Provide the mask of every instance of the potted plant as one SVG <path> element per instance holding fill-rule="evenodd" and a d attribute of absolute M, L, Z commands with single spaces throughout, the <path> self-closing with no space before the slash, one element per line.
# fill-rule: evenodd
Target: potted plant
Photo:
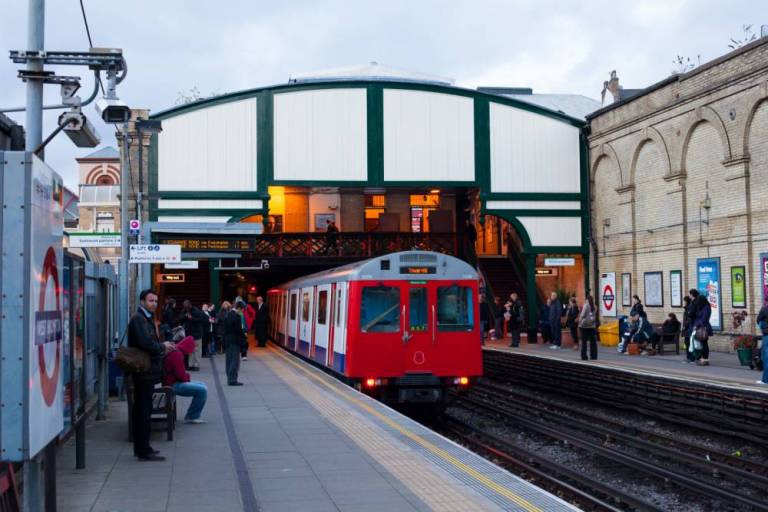
<path fill-rule="evenodd" d="M 751 364 L 753 349 L 757 347 L 758 338 L 756 336 L 748 335 L 741 335 L 733 339 L 732 345 L 737 354 L 739 361 L 742 366 L 748 366 Z"/>

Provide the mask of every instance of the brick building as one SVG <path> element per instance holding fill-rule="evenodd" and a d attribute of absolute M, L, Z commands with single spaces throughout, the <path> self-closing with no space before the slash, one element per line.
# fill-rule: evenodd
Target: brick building
<path fill-rule="evenodd" d="M 684 74 L 674 75 L 626 99 L 620 100 L 588 116 L 592 128 L 589 139 L 592 209 L 591 248 L 596 290 L 599 273 L 616 272 L 618 315 L 629 313 L 626 295 L 635 295 L 660 305 L 646 307 L 651 321 L 661 322 L 670 310 L 681 316 L 680 296 L 699 285 L 700 279 L 715 281 L 706 271 L 707 257 L 719 264 L 720 314 L 712 319 L 721 326 L 713 345 L 717 349 L 727 349 L 727 333 L 733 332 L 732 311 L 748 310 L 746 332 L 754 332 L 754 319 L 765 294 L 763 260 L 768 257 L 768 105 L 768 38 L 762 38 Z M 621 283 L 628 278 L 631 284 L 631 294 Z"/>

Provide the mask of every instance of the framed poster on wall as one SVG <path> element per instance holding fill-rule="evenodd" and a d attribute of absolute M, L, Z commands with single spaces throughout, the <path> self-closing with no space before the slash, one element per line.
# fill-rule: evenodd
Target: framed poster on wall
<path fill-rule="evenodd" d="M 732 304 L 733 308 L 747 308 L 746 291 L 746 266 L 736 266 L 731 268 L 731 282 Z"/>
<path fill-rule="evenodd" d="M 316 232 L 321 231 L 326 231 L 328 226 L 328 222 L 335 222 L 336 218 L 335 214 L 330 213 L 328 214 L 315 214 L 314 219 L 315 223 L 314 227 Z"/>
<path fill-rule="evenodd" d="M 645 272 L 644 275 L 645 302 L 645 306 L 652 307 L 663 307 L 663 272 Z"/>
<path fill-rule="evenodd" d="M 622 273 L 622 305 L 627 307 L 631 306 L 631 298 L 632 294 L 631 285 L 631 273 Z"/>
<path fill-rule="evenodd" d="M 682 271 L 678 270 L 670 271 L 670 283 L 671 305 L 673 307 L 682 307 Z"/>
<path fill-rule="evenodd" d="M 718 331 L 722 330 L 722 310 L 721 295 L 720 272 L 720 258 L 705 258 L 701 259 L 697 259 L 697 289 L 702 295 L 708 299 L 711 309 L 710 323 L 713 329 Z"/>
<path fill-rule="evenodd" d="M 761 287 L 762 297 L 759 298 L 764 302 L 768 302 L 768 253 L 760 253 L 760 265 L 761 283 Z"/>

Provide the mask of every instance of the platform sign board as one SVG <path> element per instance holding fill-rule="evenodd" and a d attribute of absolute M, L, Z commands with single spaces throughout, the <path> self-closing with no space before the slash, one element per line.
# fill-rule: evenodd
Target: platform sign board
<path fill-rule="evenodd" d="M 601 273 L 599 285 L 600 289 L 599 303 L 601 316 L 608 317 L 617 317 L 616 286 L 616 276 L 615 272 L 609 272 L 607 273 Z"/>
<path fill-rule="evenodd" d="M 120 233 L 105 232 L 101 233 L 79 232 L 71 232 L 69 235 L 69 247 L 76 248 L 116 248 L 121 247 L 121 237 Z"/>
<path fill-rule="evenodd" d="M 548 267 L 565 266 L 575 266 L 575 258 L 545 258 L 544 265 Z"/>
<path fill-rule="evenodd" d="M 182 261 L 178 263 L 166 263 L 164 266 L 165 269 L 173 270 L 184 269 L 199 269 L 199 260 L 188 260 L 186 261 Z"/>
<path fill-rule="evenodd" d="M 0 152 L 3 210 L 0 242 L 4 256 L 0 261 L 2 296 L 0 303 L 3 317 L 22 320 L 0 322 L 0 398 L 3 405 L 0 409 L 0 460 L 26 461 L 38 453 L 63 430 L 63 297 L 63 185 L 61 177 L 30 152 Z"/>
<path fill-rule="evenodd" d="M 129 250 L 129 263 L 151 263 L 156 264 L 173 263 L 177 263 L 181 262 L 181 246 L 177 245 L 157 244 L 131 244 Z"/>
<path fill-rule="evenodd" d="M 710 323 L 713 330 L 722 330 L 722 313 L 720 263 L 720 258 L 705 258 L 701 259 L 697 259 L 697 288 L 700 293 L 708 299 L 711 309 Z"/>

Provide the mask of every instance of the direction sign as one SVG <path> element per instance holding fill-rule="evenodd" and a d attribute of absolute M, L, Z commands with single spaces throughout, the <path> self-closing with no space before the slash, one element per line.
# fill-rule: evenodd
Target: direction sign
<path fill-rule="evenodd" d="M 129 254 L 129 263 L 177 263 L 181 261 L 181 247 L 178 245 L 152 244 L 131 244 Z"/>
<path fill-rule="evenodd" d="M 168 263 L 164 265 L 165 269 L 199 269 L 199 260 L 186 260 L 179 263 Z"/>
<path fill-rule="evenodd" d="M 97 233 L 83 232 L 85 233 L 75 232 L 71 232 L 69 235 L 69 247 L 76 248 L 115 248 L 121 246 L 121 237 L 120 233 L 113 233 L 109 232 Z"/>

